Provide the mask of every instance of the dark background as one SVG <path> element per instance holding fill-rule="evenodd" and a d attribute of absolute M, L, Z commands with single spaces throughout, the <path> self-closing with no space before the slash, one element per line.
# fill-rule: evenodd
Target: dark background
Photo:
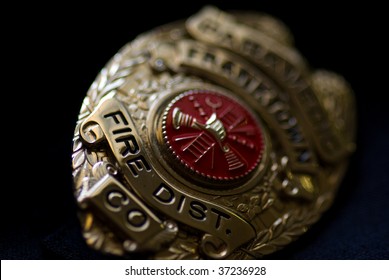
<path fill-rule="evenodd" d="M 283 250 L 266 258 L 271 259 L 389 259 L 389 151 L 388 147 L 389 135 L 386 80 L 387 70 L 382 70 L 386 51 L 382 45 L 384 17 L 379 12 L 383 9 L 372 2 L 348 5 L 339 1 L 311 1 L 307 3 L 272 1 L 184 1 L 178 6 L 168 2 L 128 1 L 126 6 L 110 1 L 99 7 L 97 3 L 87 7 L 56 4 L 52 6 L 22 5 L 14 9 L 15 16 L 4 25 L 8 38 L 2 43 L 13 51 L 2 53 L 12 64 L 7 69 L 11 76 L 6 82 L 11 85 L 11 90 L 3 93 L 5 100 L 2 104 L 4 124 L 3 141 L 4 160 L 1 204 L 0 259 L 105 259 L 109 258 L 89 249 L 84 245 L 79 228 L 72 191 L 71 160 L 73 132 L 82 101 L 89 87 L 102 67 L 124 44 L 132 40 L 137 35 L 159 25 L 186 18 L 196 12 L 204 5 L 210 3 L 224 10 L 246 9 L 266 12 L 284 21 L 294 34 L 296 46 L 314 68 L 325 68 L 343 75 L 351 84 L 355 92 L 358 114 L 358 128 L 357 149 L 333 207 L 306 234 Z"/>

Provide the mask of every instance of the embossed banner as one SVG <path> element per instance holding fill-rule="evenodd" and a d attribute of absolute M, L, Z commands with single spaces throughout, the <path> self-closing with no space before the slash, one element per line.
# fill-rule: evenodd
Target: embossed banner
<path fill-rule="evenodd" d="M 125 236 L 129 236 L 138 244 L 144 244 L 153 238 L 159 233 L 163 231 L 162 221 L 157 217 L 137 197 L 126 189 L 127 188 L 111 175 L 106 175 L 95 184 L 95 185 L 79 198 L 80 203 L 86 204 L 101 212 L 108 220 L 108 222 L 113 223 Z"/>
<path fill-rule="evenodd" d="M 166 182 L 154 171 L 147 154 L 142 147 L 142 143 L 132 119 L 123 104 L 114 98 L 103 100 L 99 105 L 83 123 L 80 128 L 80 134 L 83 139 L 91 144 L 100 142 L 105 138 L 121 168 L 127 171 L 123 174 L 135 192 L 145 201 L 163 213 L 179 221 L 183 222 L 212 235 L 203 237 L 203 246 L 208 246 L 209 250 L 222 246 L 225 252 L 224 256 L 256 236 L 255 229 L 246 221 L 230 210 L 185 192 Z M 87 139 L 91 139 L 89 127 L 97 126 L 101 129 L 100 134 L 95 132 L 94 135 L 101 135 L 92 141 Z"/>
<path fill-rule="evenodd" d="M 320 104 L 311 87 L 309 77 L 306 73 L 307 66 L 299 53 L 274 39 L 262 32 L 252 27 L 240 23 L 232 16 L 216 9 L 208 8 L 204 8 L 201 12 L 190 18 L 187 23 L 188 31 L 196 38 L 201 41 L 213 44 L 220 44 L 227 49 L 240 53 L 251 59 L 256 65 L 272 75 L 277 82 L 287 88 L 291 98 L 295 104 L 299 107 L 304 118 L 304 122 L 310 126 L 312 133 L 311 135 L 319 152 L 321 157 L 326 161 L 335 162 L 349 154 L 353 146 L 343 140 L 333 129 L 329 122 L 328 117 Z"/>

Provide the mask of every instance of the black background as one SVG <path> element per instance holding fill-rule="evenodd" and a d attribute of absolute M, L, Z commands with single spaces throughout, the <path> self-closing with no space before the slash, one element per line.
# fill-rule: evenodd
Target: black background
<path fill-rule="evenodd" d="M 191 1 L 182 1 L 178 6 L 170 2 L 128 1 L 125 6 L 117 2 L 109 1 L 100 5 L 96 3 L 89 6 L 57 4 L 52 6 L 22 5 L 13 9 L 14 17 L 4 25 L 7 38 L 3 44 L 11 50 L 2 54 L 11 62 L 10 67 L 3 67 L 10 74 L 6 81 L 12 90 L 3 90 L 3 130 L 2 139 L 4 156 L 3 179 L 1 201 L 1 218 L 0 259 L 92 259 L 111 258 L 97 253 L 85 247 L 80 233 L 72 191 L 71 160 L 73 132 L 82 101 L 89 87 L 102 67 L 124 44 L 132 40 L 137 35 L 159 25 L 186 18 L 196 12 L 205 4 L 213 4 L 224 10 L 238 9 L 262 11 L 282 19 L 293 32 L 296 46 L 314 68 L 322 68 L 332 70 L 344 76 L 353 87 L 357 101 L 358 119 L 357 149 L 333 207 L 301 238 L 283 250 L 266 258 L 273 259 L 389 259 L 389 160 L 388 145 L 389 137 L 386 74 L 380 67 L 384 66 L 385 50 L 382 45 L 384 17 L 380 12 L 382 8 L 372 3 L 348 4 L 337 1 L 311 1 L 307 3 L 292 1 Z"/>

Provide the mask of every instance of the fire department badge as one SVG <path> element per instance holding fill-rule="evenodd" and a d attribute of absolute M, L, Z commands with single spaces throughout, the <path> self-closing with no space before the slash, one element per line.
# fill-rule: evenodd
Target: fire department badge
<path fill-rule="evenodd" d="M 348 157 L 354 151 L 355 117 L 352 91 L 343 77 L 328 71 L 311 69 L 299 52 L 294 48 L 291 34 L 281 22 L 268 15 L 251 12 L 228 14 L 213 7 L 206 7 L 186 21 L 163 26 L 141 35 L 124 47 L 111 59 L 92 84 L 83 102 L 74 134 L 73 163 L 74 190 L 79 207 L 80 219 L 86 243 L 93 248 L 109 254 L 120 255 L 143 253 L 153 259 L 246 259 L 259 258 L 282 248 L 304 233 L 331 204 L 347 166 Z"/>

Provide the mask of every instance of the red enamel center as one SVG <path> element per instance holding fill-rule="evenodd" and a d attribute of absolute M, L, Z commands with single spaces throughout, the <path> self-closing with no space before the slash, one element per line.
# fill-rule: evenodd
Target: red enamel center
<path fill-rule="evenodd" d="M 262 132 L 256 120 L 250 112 L 239 103 L 226 95 L 208 91 L 190 91 L 182 94 L 172 101 L 167 110 L 164 126 L 164 137 L 172 153 L 187 167 L 199 174 L 212 179 L 225 180 L 237 179 L 246 175 L 256 167 L 260 161 L 264 145 Z"/>

